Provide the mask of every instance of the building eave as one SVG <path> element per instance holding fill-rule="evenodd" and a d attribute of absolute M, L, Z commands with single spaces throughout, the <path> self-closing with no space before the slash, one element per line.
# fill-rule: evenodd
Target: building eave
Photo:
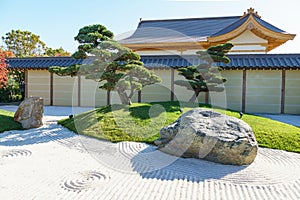
<path fill-rule="evenodd" d="M 210 45 L 209 43 L 205 41 L 200 41 L 202 42 L 176 42 L 166 43 L 168 42 L 160 43 L 146 43 L 140 44 L 122 44 L 122 45 L 131 49 L 134 51 L 150 51 L 165 50 L 163 51 L 172 50 L 182 51 L 191 50 L 196 50 L 205 49 L 209 47 Z"/>
<path fill-rule="evenodd" d="M 212 44 L 224 43 L 231 40 L 236 37 L 237 37 L 247 30 L 249 30 L 254 34 L 268 41 L 268 44 L 267 51 L 269 51 L 275 48 L 288 41 L 288 40 L 292 40 L 294 39 L 296 35 L 294 34 L 276 32 L 267 28 L 263 26 L 255 20 L 255 16 L 251 14 L 248 18 L 242 25 L 235 29 L 227 33 L 220 35 L 209 37 L 208 38 L 208 42 Z"/>

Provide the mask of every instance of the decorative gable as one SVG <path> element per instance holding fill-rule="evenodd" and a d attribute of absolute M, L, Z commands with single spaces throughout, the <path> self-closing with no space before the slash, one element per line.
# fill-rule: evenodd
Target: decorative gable
<path fill-rule="evenodd" d="M 119 41 L 124 45 L 141 54 L 145 53 L 149 55 L 149 52 L 154 55 L 160 54 L 164 51 L 180 54 L 190 54 L 200 49 L 205 49 L 213 45 L 220 44 L 228 42 L 232 42 L 235 46 L 232 50 L 232 52 L 246 53 L 250 52 L 265 53 L 285 43 L 286 41 L 294 39 L 295 34 L 290 34 L 261 19 L 257 12 L 256 13 L 252 7 L 245 12 L 243 16 L 225 17 L 203 18 L 178 19 L 162 20 L 141 20 L 137 29 L 132 36 Z"/>

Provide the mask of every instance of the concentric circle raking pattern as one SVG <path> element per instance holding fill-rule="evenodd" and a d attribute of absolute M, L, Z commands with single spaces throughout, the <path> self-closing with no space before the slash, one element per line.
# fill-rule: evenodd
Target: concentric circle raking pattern
<path fill-rule="evenodd" d="M 3 152 L 1 152 L 0 155 L 2 158 L 14 157 L 27 156 L 31 156 L 32 152 L 28 150 L 24 149 L 13 149 Z"/>
<path fill-rule="evenodd" d="M 66 189 L 66 190 L 75 192 L 79 192 L 97 187 L 100 184 L 110 179 L 110 177 L 105 175 L 105 174 L 95 171 L 85 171 L 87 172 L 82 172 L 75 174 L 74 175 L 70 177 L 65 179 L 62 184 L 62 188 Z"/>

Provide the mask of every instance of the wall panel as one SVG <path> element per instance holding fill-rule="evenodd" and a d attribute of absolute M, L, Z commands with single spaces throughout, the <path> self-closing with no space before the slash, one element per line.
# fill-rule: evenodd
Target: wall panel
<path fill-rule="evenodd" d="M 300 114 L 300 71 L 296 70 L 287 70 L 286 73 L 286 79 L 285 98 L 285 113 L 294 114 Z"/>
<path fill-rule="evenodd" d="M 281 109 L 281 70 L 248 70 L 247 72 L 246 105 L 246 112 L 253 113 L 280 113 Z"/>
<path fill-rule="evenodd" d="M 33 96 L 35 96 L 40 97 L 44 99 L 44 105 L 50 105 L 50 73 L 46 70 L 28 70 L 28 83 L 26 87 L 27 87 L 28 91 L 28 97 Z"/>

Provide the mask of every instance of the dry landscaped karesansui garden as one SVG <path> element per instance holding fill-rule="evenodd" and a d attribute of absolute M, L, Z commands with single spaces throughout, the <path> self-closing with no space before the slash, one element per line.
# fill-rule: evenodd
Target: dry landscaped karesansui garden
<path fill-rule="evenodd" d="M 300 82 L 300 54 L 277 54 L 267 53 L 297 36 L 281 29 L 264 20 L 253 8 L 249 8 L 242 16 L 146 20 L 141 18 L 135 31 L 128 37 L 116 40 L 113 32 L 101 24 L 86 25 L 79 29 L 74 39 L 78 43 L 77 50 L 72 55 L 61 47 L 57 49 L 48 47 L 38 36 L 28 31 L 13 30 L 2 37 L 4 44 L 0 51 L 0 199 L 300 199 L 300 120 L 300 94 L 297 86 Z"/>

